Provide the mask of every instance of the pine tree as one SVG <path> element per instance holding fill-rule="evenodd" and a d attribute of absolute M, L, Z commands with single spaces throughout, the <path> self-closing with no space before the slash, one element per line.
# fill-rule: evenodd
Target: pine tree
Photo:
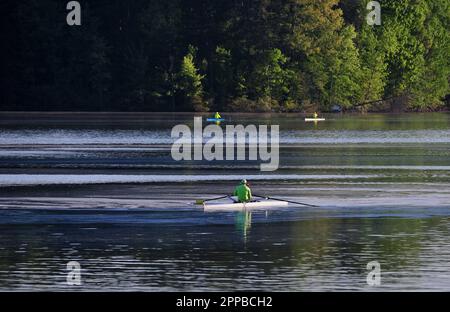
<path fill-rule="evenodd" d="M 325 109 L 336 103 L 345 106 L 349 106 L 354 103 L 360 91 L 359 80 L 361 74 L 358 53 L 354 43 L 356 34 L 353 26 L 345 26 L 341 10 L 337 8 L 338 0 L 324 0 L 320 1 L 308 0 L 290 0 L 294 2 L 297 14 L 293 28 L 291 39 L 292 50 L 297 54 L 299 58 L 304 57 L 299 63 L 300 69 L 304 71 L 308 82 L 309 100 Z"/>
<path fill-rule="evenodd" d="M 358 38 L 358 45 L 361 68 L 361 74 L 360 85 L 361 93 L 358 99 L 358 102 L 362 103 L 375 101 L 383 99 L 387 76 L 387 66 L 385 62 L 385 56 L 379 40 L 376 33 L 376 26 L 370 26 L 366 24 L 361 24 L 363 25 L 360 31 L 360 34 Z"/>
<path fill-rule="evenodd" d="M 423 22 L 423 27 L 420 28 L 419 39 L 424 44 L 424 65 L 420 75 L 411 88 L 411 100 L 410 107 L 418 110 L 439 108 L 444 105 L 444 99 L 447 94 L 450 94 L 450 86 L 449 82 L 450 76 L 450 13 L 450 3 L 445 0 L 437 0 L 435 1 L 423 1 L 423 6 L 426 7 L 426 16 Z"/>
<path fill-rule="evenodd" d="M 178 74 L 178 88 L 182 93 L 187 102 L 188 107 L 197 111 L 207 110 L 207 106 L 203 99 L 203 95 L 204 93 L 202 83 L 204 76 L 200 74 L 194 63 L 194 57 L 196 53 L 196 49 L 192 46 L 189 46 L 189 50 L 187 54 L 183 57 L 180 70 Z"/>

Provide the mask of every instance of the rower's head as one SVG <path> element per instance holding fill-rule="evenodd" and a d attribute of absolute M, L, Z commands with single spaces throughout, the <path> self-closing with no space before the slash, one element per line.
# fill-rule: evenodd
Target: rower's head
<path fill-rule="evenodd" d="M 246 179 L 242 179 L 240 182 L 240 184 L 247 185 L 248 183 Z"/>

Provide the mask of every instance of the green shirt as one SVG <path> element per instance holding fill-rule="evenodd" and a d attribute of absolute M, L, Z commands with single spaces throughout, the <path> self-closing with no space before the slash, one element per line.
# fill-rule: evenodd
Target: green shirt
<path fill-rule="evenodd" d="M 238 197 L 239 202 L 247 202 L 251 200 L 252 198 L 251 190 L 250 189 L 247 185 L 243 184 L 241 184 L 235 188 L 234 195 Z"/>

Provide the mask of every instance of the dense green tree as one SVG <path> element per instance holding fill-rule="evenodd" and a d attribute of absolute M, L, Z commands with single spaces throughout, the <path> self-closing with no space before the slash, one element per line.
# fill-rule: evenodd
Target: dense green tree
<path fill-rule="evenodd" d="M 263 51 L 259 57 L 253 73 L 251 73 L 254 93 L 256 98 L 265 97 L 271 97 L 278 100 L 281 100 L 289 94 L 289 89 L 288 85 L 289 73 L 284 67 L 287 61 L 287 59 L 279 49 L 272 49 L 267 51 Z"/>
<path fill-rule="evenodd" d="M 360 72 L 358 53 L 354 43 L 356 35 L 354 28 L 344 24 L 341 10 L 337 8 L 338 0 L 325 0 L 321 1 L 305 0 L 297 0 L 301 5 L 301 15 L 292 41 L 295 42 L 296 48 L 306 58 L 302 66 L 312 83 L 309 88 L 309 98 L 318 105 L 325 109 L 334 104 L 349 106 L 354 103 L 360 91 L 358 83 Z"/>
<path fill-rule="evenodd" d="M 370 102 L 383 99 L 386 82 L 387 72 L 387 66 L 385 62 L 385 55 L 376 33 L 376 26 L 371 26 L 364 24 L 360 31 L 360 35 L 358 39 L 358 43 L 361 68 L 361 73 L 359 82 L 360 86 L 360 95 L 358 99 L 359 103 L 370 103 Z"/>
<path fill-rule="evenodd" d="M 233 71 L 233 67 L 231 51 L 221 46 L 217 46 L 214 54 L 212 60 L 211 67 L 214 69 L 210 71 L 211 75 L 210 77 L 211 83 L 211 96 L 215 98 L 215 105 L 221 108 L 226 106 L 233 95 L 235 87 L 235 80 Z"/>
<path fill-rule="evenodd" d="M 412 108 L 420 110 L 426 108 L 432 109 L 444 105 L 443 100 L 450 91 L 449 85 L 450 71 L 450 2 L 443 0 L 437 0 L 433 1 L 424 1 L 423 5 L 426 6 L 426 16 L 423 21 L 423 27 L 420 28 L 419 38 L 424 47 L 424 65 L 418 78 L 412 86 L 410 91 L 412 99 L 410 105 Z"/>
<path fill-rule="evenodd" d="M 380 107 L 369 103 L 390 100 L 397 107 L 418 110 L 440 109 L 449 93 L 450 65 L 450 4 L 448 0 L 381 0 L 382 25 L 369 26 L 366 22 L 368 0 L 200 0 L 184 1 L 180 0 L 82 1 L 82 26 L 66 25 L 66 2 L 55 0 L 8 1 L 2 5 L 1 35 L 5 43 L 0 50 L 0 110 L 138 110 L 157 111 L 204 110 L 269 111 L 327 110 L 335 103 L 349 109 L 359 107 L 368 110 Z"/>
<path fill-rule="evenodd" d="M 202 81 L 205 75 L 201 75 L 194 62 L 194 58 L 196 53 L 196 49 L 192 46 L 189 46 L 189 50 L 187 54 L 183 57 L 180 70 L 178 74 L 178 88 L 181 92 L 184 98 L 189 109 L 197 111 L 207 110 L 207 107 L 203 100 L 204 90 L 203 91 Z"/>
<path fill-rule="evenodd" d="M 416 34 L 424 21 L 425 15 L 423 1 L 399 0 L 387 0 L 382 2 L 382 11 L 383 21 L 382 25 L 383 31 L 381 36 L 386 54 L 386 60 L 388 73 L 388 81 L 385 92 L 387 96 L 395 96 L 401 98 L 409 95 L 411 86 L 418 80 L 425 65 L 424 56 L 424 46 Z"/>
<path fill-rule="evenodd" d="M 59 43 L 61 38 L 62 25 L 55 20 L 56 13 L 62 7 L 52 0 L 43 2 L 35 0 L 24 2 L 17 2 L 15 6 L 11 6 L 8 12 L 13 16 L 10 20 L 11 24 L 1 28 L 5 35 L 1 39 L 10 37 L 8 30 L 12 28 L 14 32 L 14 39 L 3 43 L 2 52 L 7 52 L 6 56 L 0 57 L 5 63 L 8 72 L 2 72 L 2 80 L 8 88 L 3 89 L 1 93 L 10 100 L 3 104 L 6 108 L 11 107 L 18 109 L 39 109 L 45 102 L 49 109 L 56 110 L 66 104 L 63 102 L 57 103 L 61 90 L 57 78 L 58 72 L 62 70 L 58 56 L 60 49 Z"/>
<path fill-rule="evenodd" d="M 61 43 L 56 59 L 51 62 L 56 64 L 56 70 L 55 81 L 58 96 L 66 106 L 65 109 L 70 109 L 73 107 L 81 106 L 86 110 L 105 110 L 108 108 L 110 87 L 111 79 L 109 54 L 109 47 L 106 41 L 99 33 L 99 20 L 95 17 L 95 13 L 89 6 L 85 6 L 84 9 L 83 27 L 71 28 L 73 27 L 65 25 L 61 31 L 61 38 L 57 41 Z"/>

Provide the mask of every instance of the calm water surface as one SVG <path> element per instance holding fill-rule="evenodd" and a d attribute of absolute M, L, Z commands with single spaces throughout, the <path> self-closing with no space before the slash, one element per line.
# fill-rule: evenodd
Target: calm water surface
<path fill-rule="evenodd" d="M 439 114 L 342 116 L 331 114 L 323 124 L 304 123 L 302 115 L 230 115 L 227 122 L 231 124 L 280 124 L 280 169 L 274 172 L 259 172 L 259 163 L 254 161 L 218 162 L 199 161 L 175 162 L 170 155 L 170 129 L 177 124 L 193 124 L 193 114 L 30 114 L 0 113 L 0 290 L 150 290 L 261 290 L 274 291 L 297 290 L 408 291 L 413 290 L 450 291 L 450 114 Z M 192 203 L 198 198 L 207 198 L 229 193 L 241 177 L 251 179 L 254 194 L 269 195 L 317 204 L 320 208 L 305 208 L 292 205 L 280 210 L 207 213 Z M 82 271 L 82 286 L 69 286 L 66 282 L 68 261 L 79 261 Z M 367 265 L 372 260 L 381 264 L 381 285 L 373 288 L 366 283 Z"/>

